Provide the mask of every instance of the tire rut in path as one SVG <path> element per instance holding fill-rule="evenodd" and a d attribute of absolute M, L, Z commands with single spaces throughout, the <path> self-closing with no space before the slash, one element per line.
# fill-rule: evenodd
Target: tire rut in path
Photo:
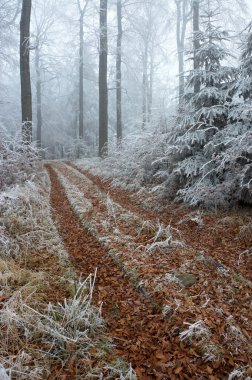
<path fill-rule="evenodd" d="M 239 254 L 249 251 L 252 242 L 251 235 L 248 230 L 246 238 L 242 237 L 244 233 L 242 227 L 246 227 L 246 222 L 249 226 L 249 221 L 245 222 L 241 228 L 235 223 L 236 218 L 249 218 L 250 210 L 245 208 L 241 208 L 235 211 L 229 210 L 221 212 L 215 213 L 206 212 L 204 218 L 204 228 L 198 228 L 197 223 L 193 222 L 179 225 L 179 229 L 183 235 L 185 242 L 200 251 L 204 251 L 210 257 L 215 259 L 235 271 L 252 281 L 252 259 L 250 254 L 244 256 L 245 260 L 237 265 L 239 258 Z M 167 225 L 171 223 L 176 227 L 176 224 L 183 220 L 191 212 L 189 208 L 174 204 L 169 208 L 169 204 L 160 212 L 144 209 L 136 196 L 132 198 L 133 192 L 129 192 L 112 186 L 110 181 L 93 174 L 86 169 L 80 167 L 71 161 L 67 161 L 66 164 L 82 173 L 98 187 L 102 191 L 109 194 L 113 200 L 125 208 L 148 220 L 158 220 Z M 226 217 L 231 221 L 233 217 L 233 224 L 227 225 L 221 223 L 221 220 Z"/>
<path fill-rule="evenodd" d="M 133 289 L 129 281 L 115 264 L 107 252 L 82 226 L 71 207 L 63 188 L 51 166 L 47 166 L 52 185 L 51 194 L 51 203 L 53 210 L 53 216 L 71 259 L 84 276 L 94 272 L 97 267 L 97 279 L 94 296 L 95 304 L 103 303 L 103 316 L 106 322 L 109 335 L 113 338 L 118 354 L 125 357 L 135 368 L 139 379 L 171 379 L 167 375 L 172 373 L 172 362 L 175 358 L 173 353 L 178 351 L 178 346 L 171 343 L 170 335 L 167 324 L 162 315 L 154 315 L 152 305 Z M 191 374 L 185 369 L 182 379 L 193 378 Z"/>

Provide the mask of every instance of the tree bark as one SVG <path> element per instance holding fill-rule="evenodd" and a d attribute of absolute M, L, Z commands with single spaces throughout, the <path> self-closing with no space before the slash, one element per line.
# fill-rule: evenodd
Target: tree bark
<path fill-rule="evenodd" d="M 199 0 L 193 0 L 193 35 L 194 55 L 194 71 L 197 71 L 199 68 L 199 61 L 197 57 L 197 54 L 200 48 L 199 33 Z M 200 90 L 200 82 L 199 80 L 195 80 L 194 85 L 194 94 L 197 94 Z"/>
<path fill-rule="evenodd" d="M 84 18 L 89 2 L 89 0 L 85 0 L 84 4 L 82 6 L 80 0 L 77 0 L 77 4 L 79 9 L 80 18 L 79 23 L 79 108 L 78 112 L 79 130 L 79 139 L 83 139 L 85 134 L 84 127 L 84 77 L 83 79 L 84 71 Z"/>
<path fill-rule="evenodd" d="M 148 113 L 148 122 L 151 122 L 152 114 L 153 93 L 154 74 L 154 42 L 152 42 L 152 48 L 150 56 L 150 65 L 149 74 L 148 93 L 147 103 Z"/>
<path fill-rule="evenodd" d="M 84 33 L 83 26 L 84 18 L 84 14 L 82 11 L 80 18 L 80 32 L 79 36 L 80 40 L 79 57 L 79 139 L 83 139 L 84 135 L 84 84 L 83 80 L 84 70 L 84 61 L 83 63 L 84 57 Z"/>
<path fill-rule="evenodd" d="M 36 95 L 37 115 L 37 145 L 40 149 L 42 145 L 42 101 L 41 86 L 41 82 L 40 63 L 40 54 L 39 47 L 37 44 L 36 51 L 35 63 L 36 71 Z"/>
<path fill-rule="evenodd" d="M 122 55 L 122 5 L 121 0 L 117 0 L 117 24 L 118 28 L 117 43 L 116 65 L 116 99 L 117 121 L 117 141 L 119 145 L 122 139 L 122 73 L 121 71 Z"/>
<path fill-rule="evenodd" d="M 107 0 L 100 0 L 100 39 L 99 62 L 99 156 L 102 157 L 106 156 L 108 152 L 108 99 L 107 76 L 107 56 L 108 52 L 107 29 Z"/>
<path fill-rule="evenodd" d="M 142 88 L 142 129 L 144 130 L 146 126 L 147 118 L 147 108 L 148 88 L 148 42 L 146 39 L 144 48 L 143 65 L 143 69 Z"/>
<path fill-rule="evenodd" d="M 21 96 L 22 118 L 22 137 L 24 144 L 30 144 L 32 140 L 32 96 L 31 91 L 30 68 L 30 28 L 31 6 L 31 0 L 23 0 L 22 7 L 21 19 L 20 24 L 20 67 L 21 89 Z"/>
<path fill-rule="evenodd" d="M 187 14 L 188 8 L 188 0 L 176 0 L 175 3 L 176 3 L 177 11 L 177 28 L 176 32 L 177 48 L 178 58 L 179 80 L 179 104 L 181 107 L 183 100 L 185 86 L 184 71 L 184 56 L 185 42 L 185 38 L 188 20 L 189 19 L 190 11 Z"/>

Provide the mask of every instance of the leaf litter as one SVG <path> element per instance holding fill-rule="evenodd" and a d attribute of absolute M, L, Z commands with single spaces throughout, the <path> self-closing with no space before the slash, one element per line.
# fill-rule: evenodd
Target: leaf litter
<path fill-rule="evenodd" d="M 225 378 L 241 367 L 246 376 L 251 367 L 251 283 L 249 273 L 244 264 L 237 266 L 238 252 L 245 251 L 250 243 L 251 237 L 245 242 L 237 237 L 242 226 L 244 215 L 228 213 L 230 218 L 224 234 L 223 227 L 225 215 L 216 215 L 200 212 L 200 224 L 198 214 L 190 215 L 189 210 L 173 205 L 174 210 L 166 209 L 162 214 L 142 209 L 136 194 L 126 194 L 121 190 L 112 188 L 101 179 L 81 170 L 78 175 L 78 170 L 62 163 L 54 163 L 54 167 L 84 194 L 85 200 L 92 204 L 92 208 L 84 214 L 75 209 L 75 214 L 67 198 L 67 188 L 63 189 L 55 174 L 51 174 L 52 178 L 52 203 L 55 209 L 55 215 L 60 216 L 59 229 L 65 241 L 66 247 L 75 263 L 84 275 L 98 269 L 98 278 L 95 299 L 98 305 L 102 303 L 103 313 L 111 339 L 115 344 L 119 354 L 131 362 L 139 379 L 191 379 L 204 378 L 219 379 Z M 160 236 L 160 222 L 176 231 L 174 241 L 180 241 L 181 245 L 168 247 L 163 244 L 168 236 Z M 162 244 L 156 245 L 152 251 L 145 249 L 152 240 L 155 245 L 157 236 Z M 157 230 L 153 231 L 153 225 L 157 225 Z M 189 274 L 191 281 L 187 286 Z"/>

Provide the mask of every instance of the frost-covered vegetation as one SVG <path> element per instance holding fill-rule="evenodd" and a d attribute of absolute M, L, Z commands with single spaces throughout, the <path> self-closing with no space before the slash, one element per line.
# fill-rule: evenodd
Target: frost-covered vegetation
<path fill-rule="evenodd" d="M 161 129 L 150 124 L 149 130 L 126 137 L 121 146 L 116 148 L 110 156 L 102 161 L 92 162 L 85 167 L 93 168 L 94 172 L 112 180 L 113 185 L 122 187 L 128 190 L 138 190 L 146 185 L 153 191 L 171 200 L 182 201 L 191 206 L 201 205 L 207 208 L 229 207 L 239 203 L 252 204 L 252 198 L 252 73 L 251 69 L 252 61 L 252 38 L 251 25 L 246 30 L 246 34 L 243 38 L 240 68 L 230 67 L 224 64 L 230 54 L 225 46 L 229 35 L 214 25 L 214 14 L 209 10 L 205 15 L 206 20 L 203 24 L 198 36 L 200 47 L 196 54 L 196 58 L 199 64 L 199 69 L 190 71 L 187 77 L 186 91 L 177 116 L 170 120 L 168 132 Z M 195 93 L 194 89 L 195 83 L 199 83 L 199 91 Z"/>
<path fill-rule="evenodd" d="M 27 146 L 23 145 L 22 140 L 21 133 L 17 133 L 17 134 L 13 136 L 9 135 L 5 128 L 0 125 L 0 191 L 9 186 L 21 183 L 31 178 L 34 174 L 39 165 L 39 157 L 40 153 L 38 149 L 31 145 Z"/>

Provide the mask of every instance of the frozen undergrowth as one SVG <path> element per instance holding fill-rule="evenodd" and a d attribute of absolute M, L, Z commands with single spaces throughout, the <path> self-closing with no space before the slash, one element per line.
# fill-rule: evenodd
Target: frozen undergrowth
<path fill-rule="evenodd" d="M 138 181 L 134 179 L 133 173 L 136 173 L 137 169 L 133 170 L 130 166 L 129 173 L 123 173 L 121 165 L 120 166 L 121 160 L 117 162 L 117 155 L 109 157 L 104 160 L 97 158 L 87 158 L 78 160 L 75 162 L 77 166 L 86 170 L 89 170 L 93 175 L 97 175 L 103 178 L 103 179 L 111 181 L 112 186 L 120 188 L 124 190 L 135 191 L 144 190 L 142 184 L 142 179 L 140 179 L 142 172 L 139 171 L 138 176 Z M 125 156 L 125 164 L 121 164 L 126 171 L 127 169 L 127 165 L 126 163 L 127 159 Z"/>
<path fill-rule="evenodd" d="M 161 250 L 166 251 L 172 250 L 176 248 L 186 248 L 184 243 L 181 239 L 175 238 L 181 236 L 178 229 L 173 228 L 170 224 L 166 226 L 158 221 L 155 223 L 149 221 L 145 221 L 142 227 L 141 231 L 148 226 L 153 230 L 154 236 L 150 240 L 145 246 L 141 245 L 138 246 L 137 249 L 143 249 L 145 253 L 150 254 L 156 253 Z M 174 239 L 174 234 L 176 236 Z"/>
<path fill-rule="evenodd" d="M 204 322 L 203 320 L 199 320 L 193 324 L 187 323 L 185 322 L 186 325 L 188 325 L 188 328 L 179 334 L 181 341 L 188 340 L 190 340 L 194 338 L 199 339 L 203 338 L 208 337 L 210 336 L 210 332 L 208 328 L 206 327 Z"/>
<path fill-rule="evenodd" d="M 183 224 L 187 224 L 185 223 L 191 222 L 195 223 L 199 228 L 203 228 L 204 226 L 203 214 L 202 212 L 198 210 L 198 211 L 190 213 L 187 215 L 177 223 L 178 225 Z"/>
<path fill-rule="evenodd" d="M 189 323 L 185 322 L 183 323 L 189 327 L 183 331 L 179 333 L 180 340 L 190 345 L 194 342 L 195 346 L 200 353 L 204 361 L 207 362 L 220 361 L 223 357 L 223 348 L 221 345 L 217 345 L 215 341 L 211 339 L 212 335 L 211 327 L 210 329 L 204 320 L 199 320 L 194 323 Z M 230 349 L 232 353 L 242 353 L 246 350 L 251 350 L 250 340 L 243 334 L 241 330 L 236 324 L 234 319 L 231 315 L 227 320 L 227 324 L 225 330 L 224 341 Z"/>
<path fill-rule="evenodd" d="M 24 259 L 26 254 L 33 250 L 49 249 L 64 258 L 67 256 L 58 237 L 56 228 L 52 223 L 50 217 L 49 196 L 50 188 L 50 184 L 45 173 L 41 174 L 39 182 L 28 181 L 23 185 L 18 185 L 6 191 L 0 193 L 0 248 L 2 255 L 20 259 Z"/>
<path fill-rule="evenodd" d="M 23 350 L 16 356 L 5 357 L 3 351 L 1 356 L 2 362 L 9 373 L 15 378 L 23 379 L 30 378 L 28 379 L 40 378 L 50 373 L 50 363 L 56 360 L 61 363 L 62 366 L 67 365 L 70 355 L 74 355 L 76 360 L 85 358 L 91 348 L 101 345 L 100 336 L 102 332 L 102 319 L 99 311 L 92 306 L 92 296 L 94 284 L 94 280 L 91 276 L 84 281 L 79 282 L 75 292 L 70 299 L 65 299 L 63 303 L 53 304 L 49 303 L 43 311 L 42 305 L 34 305 L 34 297 L 31 293 L 24 298 L 21 290 L 15 293 L 3 306 L 0 313 L 0 323 L 2 327 L 6 332 L 5 336 L 1 339 L 2 347 L 8 347 L 10 341 L 16 340 L 20 339 L 23 333 L 24 345 Z M 21 363 L 26 357 L 26 363 Z"/>
<path fill-rule="evenodd" d="M 229 374 L 228 379 L 229 380 L 252 380 L 252 371 L 247 367 L 241 367 L 234 370 Z M 250 375 L 248 375 L 247 371 L 251 372 L 250 373 Z"/>
<path fill-rule="evenodd" d="M 0 192 L 7 188 L 16 184 L 24 182 L 32 178 L 40 166 L 38 158 L 41 153 L 34 145 L 24 146 L 22 142 L 22 137 L 20 133 L 18 133 L 14 136 L 10 136 L 1 124 L 0 127 Z"/>
<path fill-rule="evenodd" d="M 233 137 L 229 142 L 224 152 L 213 154 L 213 158 L 208 154 L 208 158 L 203 158 L 204 152 L 198 155 L 191 155 L 187 150 L 187 145 L 185 141 L 181 142 L 174 129 L 167 133 L 153 131 L 145 133 L 134 140 L 135 136 L 130 136 L 124 140 L 122 146 L 111 151 L 109 157 L 104 159 L 92 158 L 81 159 L 76 161 L 77 166 L 90 171 L 93 175 L 97 175 L 111 182 L 112 186 L 129 191 L 136 191 L 154 196 L 163 197 L 171 201 L 182 201 L 186 204 L 193 207 L 199 205 L 209 209 L 228 208 L 242 201 L 251 204 L 251 131 L 246 132 L 237 138 Z M 242 167 L 241 160 L 247 160 L 246 165 Z M 182 137 L 186 140 L 187 134 Z M 177 141 L 172 144 L 172 140 Z M 227 148 L 230 143 L 231 147 Z"/>
<path fill-rule="evenodd" d="M 103 379 L 134 379 L 135 375 L 128 364 L 123 362 L 113 368 L 113 362 L 110 369 L 105 356 L 111 351 L 111 344 L 104 334 L 104 329 L 100 311 L 92 305 L 92 296 L 94 284 L 94 279 L 91 275 L 85 280 L 76 280 L 63 245 L 51 218 L 50 201 L 50 183 L 48 175 L 44 172 L 39 174 L 35 181 L 26 181 L 23 185 L 19 184 L 12 188 L 0 193 L 0 283 L 1 287 L 0 296 L 0 372 L 1 378 L 22 380 L 31 379 L 42 379 L 51 373 L 51 368 L 58 363 L 62 367 L 70 365 L 72 360 L 77 367 L 75 379 L 82 379 L 84 375 L 93 378 L 99 373 L 98 379 L 104 373 Z M 63 302 L 53 303 L 47 303 L 47 294 L 54 291 L 55 286 L 59 294 L 69 294 Z M 90 349 L 97 349 L 97 356 L 91 361 Z M 60 378 L 62 374 L 55 373 L 55 379 Z M 88 361 L 88 366 L 80 363 Z"/>

